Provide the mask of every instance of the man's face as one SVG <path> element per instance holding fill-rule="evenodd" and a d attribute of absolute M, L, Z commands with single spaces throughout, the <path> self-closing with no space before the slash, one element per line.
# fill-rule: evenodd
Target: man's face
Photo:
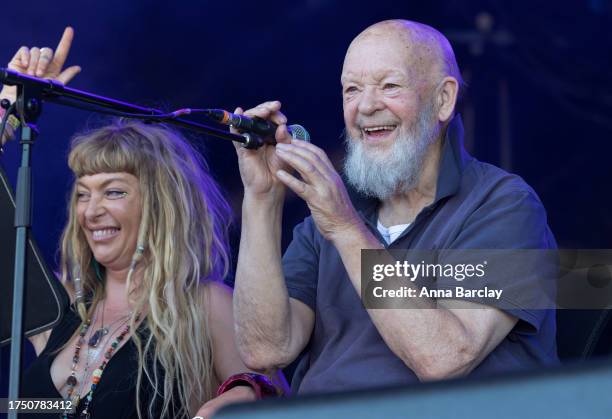
<path fill-rule="evenodd" d="M 345 164 L 345 171 L 349 182 L 362 193 L 384 200 L 394 194 L 406 192 L 417 185 L 424 160 L 429 147 L 438 138 L 439 130 L 430 86 L 425 82 L 428 78 L 417 72 L 418 66 L 410 69 L 411 58 L 405 41 L 391 37 L 372 36 L 353 43 L 346 57 L 342 75 L 344 111 L 348 155 Z"/>
<path fill-rule="evenodd" d="M 397 138 L 400 131 L 413 127 L 417 120 L 421 101 L 418 95 L 425 89 L 416 82 L 415 72 L 409 64 L 415 60 L 410 55 L 406 42 L 396 36 L 371 35 L 358 40 L 351 45 L 345 59 L 341 80 L 343 92 L 344 120 L 348 134 L 352 139 L 362 141 L 365 148 L 376 154 L 388 152 Z"/>

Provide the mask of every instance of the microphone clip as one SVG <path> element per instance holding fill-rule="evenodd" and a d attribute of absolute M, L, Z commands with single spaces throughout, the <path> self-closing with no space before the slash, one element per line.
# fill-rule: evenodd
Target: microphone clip
<path fill-rule="evenodd" d="M 244 148 L 252 150 L 258 149 L 264 145 L 264 142 L 261 137 L 255 134 L 247 132 L 243 132 L 238 135 L 240 135 L 244 137 L 246 141 L 240 145 Z"/>

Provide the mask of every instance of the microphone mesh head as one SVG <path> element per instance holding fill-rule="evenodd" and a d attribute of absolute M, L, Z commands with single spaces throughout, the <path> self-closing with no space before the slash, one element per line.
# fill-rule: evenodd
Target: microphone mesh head
<path fill-rule="evenodd" d="M 287 127 L 293 139 L 296 139 L 305 141 L 310 142 L 310 135 L 306 129 L 302 126 L 298 124 L 294 124 Z"/>

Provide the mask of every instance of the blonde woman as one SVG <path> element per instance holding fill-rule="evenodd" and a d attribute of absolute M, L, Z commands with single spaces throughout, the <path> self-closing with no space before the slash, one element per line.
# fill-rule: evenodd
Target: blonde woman
<path fill-rule="evenodd" d="M 50 331 L 31 338 L 38 357 L 25 373 L 22 396 L 38 398 L 61 397 L 70 402 L 74 408 L 63 417 L 124 418 L 209 416 L 222 405 L 276 391 L 265 377 L 247 373 L 234 344 L 231 291 L 220 282 L 228 270 L 227 230 L 230 210 L 199 154 L 176 132 L 161 126 L 118 120 L 112 124 L 77 136 L 73 139 L 68 161 L 75 178 L 69 203 L 68 220 L 61 239 L 61 278 L 74 302 L 59 325 Z M 33 74 L 58 79 L 65 60 L 73 32 L 67 28 L 54 58 L 51 50 L 46 62 L 59 64 L 50 75 L 48 66 L 41 67 L 40 52 Z M 31 61 L 37 52 L 22 48 L 10 64 L 22 72 L 30 72 Z M 14 91 L 4 87 L 0 98 L 14 99 Z M 63 82 L 69 81 L 78 71 L 72 70 Z M 222 394 L 215 398 L 216 391 L 224 381 Z"/>

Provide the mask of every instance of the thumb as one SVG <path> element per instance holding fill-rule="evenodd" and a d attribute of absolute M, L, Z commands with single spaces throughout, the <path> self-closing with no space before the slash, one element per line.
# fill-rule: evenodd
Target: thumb
<path fill-rule="evenodd" d="M 234 111 L 233 113 L 238 115 L 242 115 L 244 112 L 244 111 L 241 107 L 237 107 Z M 230 126 L 230 132 L 236 134 L 240 133 L 234 128 Z"/>
<path fill-rule="evenodd" d="M 288 130 L 287 126 L 286 124 L 282 124 L 277 127 L 275 134 L 275 138 L 277 142 L 277 143 L 281 143 L 290 144 L 292 139 L 292 137 Z"/>
<path fill-rule="evenodd" d="M 79 66 L 71 66 L 60 73 L 56 79 L 56 80 L 65 85 L 69 83 L 75 76 L 81 72 L 81 67 Z"/>

